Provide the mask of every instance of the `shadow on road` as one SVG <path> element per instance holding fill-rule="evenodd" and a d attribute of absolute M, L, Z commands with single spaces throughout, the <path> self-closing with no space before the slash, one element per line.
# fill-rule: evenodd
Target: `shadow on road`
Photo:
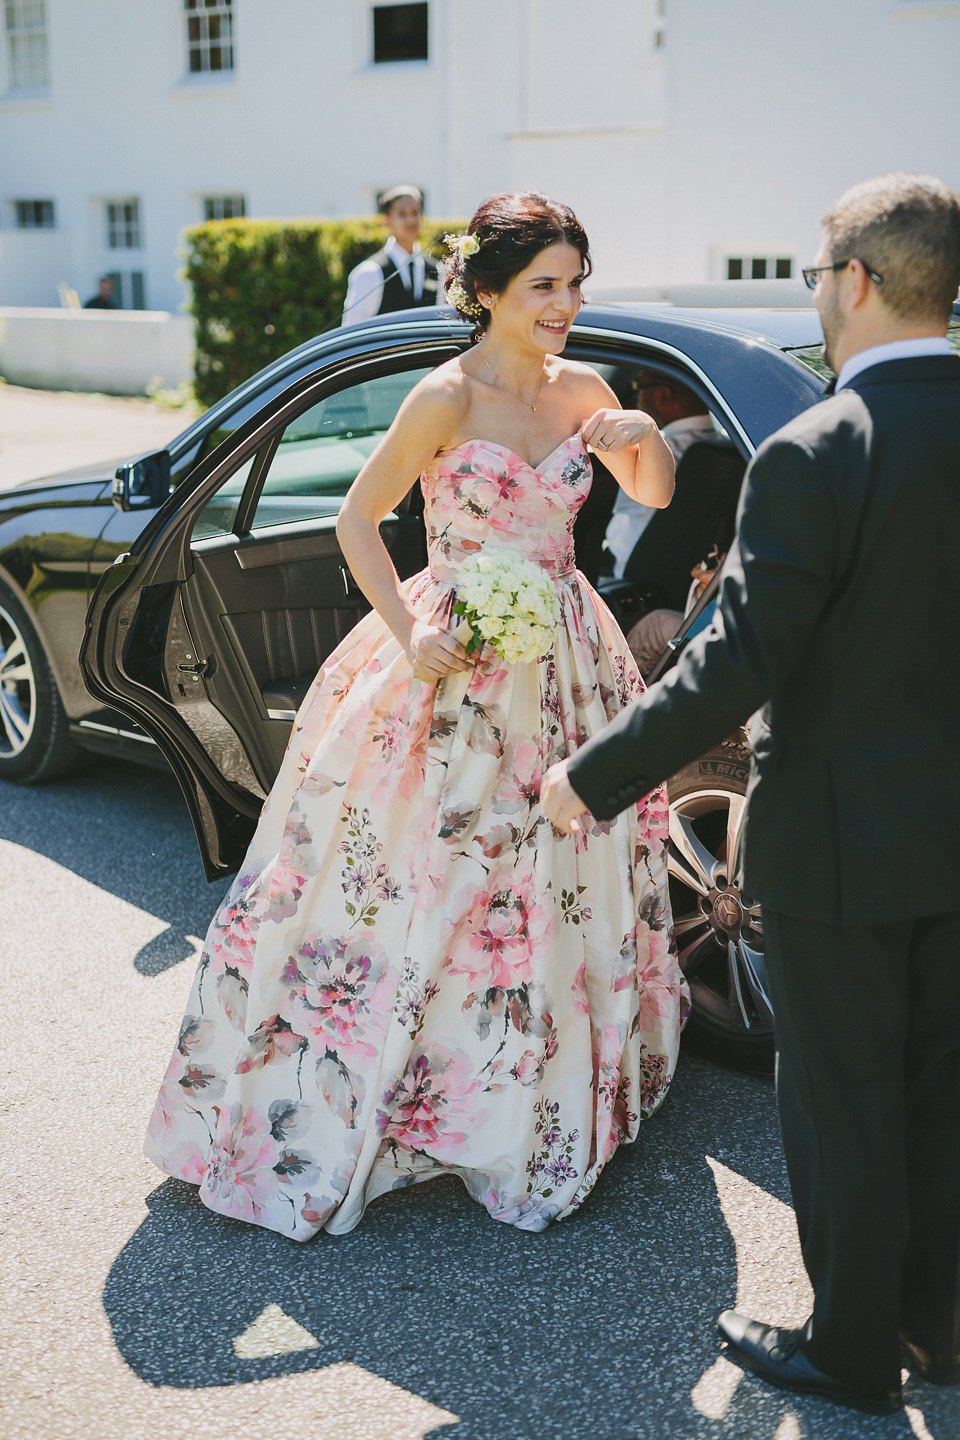
<path fill-rule="evenodd" d="M 686 1058 L 663 1111 L 643 1127 L 639 1143 L 618 1153 L 580 1215 L 535 1236 L 489 1220 L 455 1179 L 441 1179 L 376 1201 L 357 1230 L 344 1237 L 321 1236 L 303 1246 L 205 1211 L 192 1187 L 167 1179 L 149 1197 L 150 1214 L 112 1266 L 102 1299 L 121 1354 L 138 1376 L 150 1384 L 189 1388 L 240 1384 L 349 1361 L 457 1414 L 460 1423 L 431 1433 L 468 1440 L 690 1440 L 700 1436 L 745 1440 L 903 1440 L 914 1434 L 905 1417 L 876 1421 L 832 1409 L 819 1401 L 798 1402 L 744 1378 L 722 1417 L 703 1416 L 694 1407 L 690 1392 L 720 1354 L 712 1319 L 736 1297 L 736 1257 L 705 1155 L 718 1155 L 772 1194 L 786 1195 L 771 1082 L 726 1074 L 697 1056 Z M 277 1305 L 317 1342 L 313 1348 L 263 1359 L 239 1359 L 232 1343 L 271 1305 Z M 955 1430 L 938 1429 L 925 1409 L 931 1440 L 953 1440 Z"/>
<path fill-rule="evenodd" d="M 79 774 L 46 785 L 23 787 L 0 781 L 0 838 L 41 854 L 93 884 L 166 923 L 167 927 L 139 952 L 134 963 L 140 973 L 154 976 L 196 953 L 192 936 L 202 939 L 226 884 L 207 885 L 186 807 L 174 776 L 123 761 L 96 760 Z"/>

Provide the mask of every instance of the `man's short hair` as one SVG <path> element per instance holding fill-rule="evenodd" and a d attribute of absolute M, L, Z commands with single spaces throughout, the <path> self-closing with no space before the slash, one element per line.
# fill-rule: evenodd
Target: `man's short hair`
<path fill-rule="evenodd" d="M 849 190 L 835 202 L 822 220 L 830 260 L 858 259 L 881 276 L 880 295 L 898 319 L 913 321 L 949 317 L 960 287 L 960 204 L 947 187 L 933 176 L 896 172 L 865 181 Z"/>
<path fill-rule="evenodd" d="M 413 199 L 423 209 L 423 194 L 417 187 L 410 185 L 398 185 L 386 191 L 380 196 L 378 207 L 381 214 L 386 215 L 394 202 L 403 198 Z"/>

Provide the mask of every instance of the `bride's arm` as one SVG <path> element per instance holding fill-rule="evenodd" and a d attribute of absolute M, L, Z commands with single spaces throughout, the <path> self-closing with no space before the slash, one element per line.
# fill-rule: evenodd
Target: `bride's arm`
<path fill-rule="evenodd" d="M 664 440 L 655 421 L 645 411 L 621 409 L 612 389 L 593 371 L 585 378 L 584 397 L 586 403 L 594 403 L 598 406 L 581 427 L 584 440 L 596 450 L 623 490 L 632 498 L 643 504 L 658 508 L 665 508 L 673 498 L 675 465 L 671 450 Z"/>
<path fill-rule="evenodd" d="M 337 523 L 337 535 L 345 559 L 357 584 L 398 640 L 419 679 L 435 681 L 454 671 L 473 669 L 461 644 L 449 633 L 420 619 L 411 605 L 379 533 L 380 522 L 401 500 L 456 427 L 462 408 L 456 384 L 446 377 L 432 375 L 418 385 L 405 401 L 391 427 L 362 468 L 341 507 Z"/>

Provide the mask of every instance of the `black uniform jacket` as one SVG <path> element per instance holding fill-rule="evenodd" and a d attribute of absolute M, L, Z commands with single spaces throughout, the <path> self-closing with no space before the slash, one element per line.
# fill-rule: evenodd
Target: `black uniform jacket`
<path fill-rule="evenodd" d="M 875 924 L 956 910 L 960 900 L 960 356 L 944 355 L 881 362 L 859 373 L 848 386 L 793 421 L 762 444 L 749 468 L 739 507 L 737 536 L 725 566 L 714 625 L 691 643 L 674 669 L 571 759 L 569 781 L 596 818 L 609 819 L 762 710 L 752 723 L 753 765 L 748 795 L 744 883 L 764 905 L 792 916 L 850 925 Z"/>

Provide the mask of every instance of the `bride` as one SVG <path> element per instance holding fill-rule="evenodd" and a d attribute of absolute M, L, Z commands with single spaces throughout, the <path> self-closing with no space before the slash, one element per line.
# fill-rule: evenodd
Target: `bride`
<path fill-rule="evenodd" d="M 461 315 L 476 321 L 476 347 L 439 367 L 413 390 L 344 502 L 337 530 L 350 570 L 374 607 L 324 664 L 297 716 L 287 753 L 241 871 L 209 929 L 178 1040 L 149 1128 L 145 1152 L 165 1172 L 195 1184 L 209 1209 L 300 1239 L 354 1228 L 371 1200 L 391 1189 L 452 1172 L 495 1218 L 535 1232 L 579 1207 L 613 1153 L 660 1104 L 673 1076 L 685 995 L 672 946 L 666 870 L 667 809 L 659 792 L 608 823 L 583 815 L 575 836 L 554 831 L 538 805 L 542 773 L 604 726 L 643 689 L 625 640 L 605 606 L 574 567 L 571 527 L 591 485 L 590 444 L 633 499 L 663 508 L 674 491 L 672 455 L 647 414 L 623 410 L 594 370 L 561 357 L 590 266 L 587 236 L 571 210 L 531 192 L 488 199 L 453 246 L 446 293 Z M 512 664 L 489 642 L 468 655 L 469 628 L 453 612 L 460 575 L 469 558 L 506 552 L 535 563 L 555 587 L 560 620 L 540 658 Z M 401 584 L 377 527 L 421 476 L 430 567 Z"/>

